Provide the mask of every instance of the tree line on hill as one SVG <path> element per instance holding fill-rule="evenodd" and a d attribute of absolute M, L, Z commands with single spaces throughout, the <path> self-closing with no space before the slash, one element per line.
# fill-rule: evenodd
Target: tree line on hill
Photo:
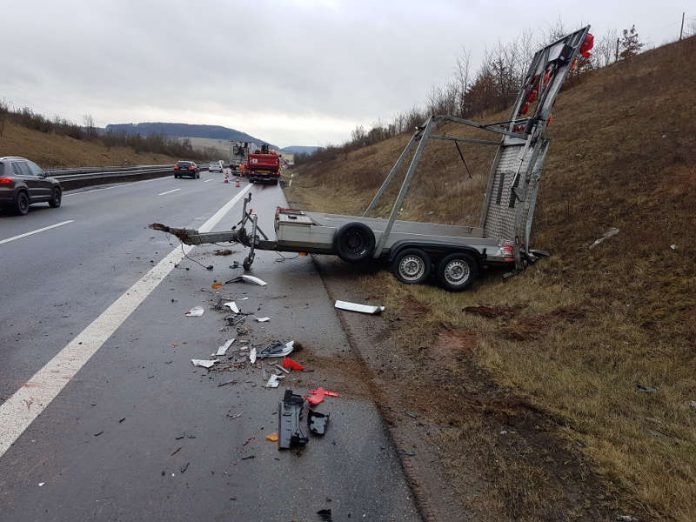
<path fill-rule="evenodd" d="M 524 31 L 509 43 L 498 42 L 497 46 L 487 50 L 478 69 L 472 74 L 470 52 L 464 48 L 456 63 L 455 72 L 451 80 L 443 86 L 436 86 L 431 89 L 424 108 L 414 107 L 407 112 L 396 115 L 390 123 L 377 122 L 369 130 L 360 125 L 352 131 L 350 140 L 341 145 L 329 145 L 309 154 L 295 155 L 295 164 L 316 160 L 331 160 L 341 153 L 346 153 L 404 133 L 411 133 L 431 115 L 444 114 L 467 118 L 500 111 L 512 105 L 524 80 L 525 75 L 536 50 L 565 36 L 568 32 L 559 21 L 546 32 L 541 41 L 537 41 L 530 31 Z M 596 39 L 590 58 L 579 57 L 568 83 L 569 87 L 582 75 L 589 71 L 605 67 L 617 61 L 629 59 L 639 53 L 644 45 L 640 40 L 637 30 L 633 27 L 622 31 L 620 36 L 615 29 Z"/>

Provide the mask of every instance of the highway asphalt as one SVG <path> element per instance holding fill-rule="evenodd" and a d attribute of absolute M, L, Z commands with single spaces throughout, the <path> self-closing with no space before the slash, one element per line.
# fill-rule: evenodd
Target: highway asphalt
<path fill-rule="evenodd" d="M 321 520 L 317 511 L 330 509 L 334 520 L 421 520 L 397 455 L 374 404 L 341 368 L 354 368 L 346 335 L 310 258 L 259 251 L 252 272 L 269 283 L 266 287 L 231 282 L 216 290 L 210 284 L 243 273 L 229 265 L 242 260 L 243 250 L 239 245 L 195 247 L 185 259 L 175 238 L 146 228 L 149 223 L 160 222 L 176 226 L 230 228 L 241 217 L 241 193 L 251 193 L 264 230 L 272 235 L 273 209 L 287 204 L 279 187 L 224 184 L 220 174 L 202 173 L 200 180 L 166 178 L 66 192 L 61 209 L 35 205 L 25 217 L 0 214 L 0 296 L 0 521 L 150 520 Z M 277 407 L 285 388 L 302 394 L 319 384 L 343 393 L 322 403 L 318 410 L 331 414 L 327 435 L 312 438 L 304 450 L 281 451 L 264 437 L 277 430 Z M 295 356 L 316 371 L 289 375 L 276 390 L 262 387 L 273 369 L 266 361 L 254 367 L 242 362 L 236 341 L 220 367 L 209 372 L 190 363 L 193 358 L 207 359 L 224 340 L 235 337 L 261 347 L 275 339 L 294 340 L 305 349 Z M 256 323 L 253 315 L 245 316 L 248 333 L 239 334 L 225 319 L 231 315 L 212 309 L 218 298 L 235 300 L 243 311 L 271 318 L 267 323 Z M 183 314 L 197 304 L 206 310 L 202 317 L 189 318 Z M 212 255 L 219 248 L 232 248 L 233 256 Z"/>

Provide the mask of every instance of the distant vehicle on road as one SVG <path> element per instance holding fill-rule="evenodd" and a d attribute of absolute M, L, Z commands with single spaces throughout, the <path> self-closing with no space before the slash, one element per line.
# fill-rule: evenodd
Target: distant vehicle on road
<path fill-rule="evenodd" d="M 10 156 L 11 157 L 0 157 L 0 207 L 8 208 L 21 215 L 27 215 L 30 205 L 35 203 L 46 202 L 53 208 L 61 207 L 62 189 L 59 181 L 47 175 L 41 167 L 26 158 Z"/>
<path fill-rule="evenodd" d="M 269 150 L 268 145 L 264 144 L 260 151 L 248 154 L 247 170 L 248 169 L 247 177 L 251 183 L 268 183 L 277 185 L 280 177 L 280 156 L 274 151 Z"/>
<path fill-rule="evenodd" d="M 185 176 L 189 176 L 194 179 L 200 178 L 199 169 L 195 162 L 189 161 L 178 161 L 174 167 L 174 178 L 181 178 Z"/>
<path fill-rule="evenodd" d="M 222 159 L 218 161 L 210 162 L 209 167 L 209 172 L 218 172 L 222 173 L 224 171 L 224 167 Z"/>

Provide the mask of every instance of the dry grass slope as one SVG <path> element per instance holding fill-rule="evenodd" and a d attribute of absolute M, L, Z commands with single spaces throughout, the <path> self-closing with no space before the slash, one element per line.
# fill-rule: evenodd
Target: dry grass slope
<path fill-rule="evenodd" d="M 366 286 L 381 285 L 394 317 L 416 302 L 428 312 L 419 321 L 399 323 L 397 337 L 406 346 L 436 347 L 444 329 L 472 338 L 471 358 L 453 358 L 449 371 L 465 380 L 473 363 L 503 388 L 554 418 L 567 445 L 579 448 L 609 484 L 619 484 L 637 511 L 661 519 L 696 521 L 696 408 L 689 404 L 696 399 L 696 189 L 696 38 L 689 38 L 586 75 L 559 96 L 550 133 L 553 140 L 545 168 L 535 226 L 534 244 L 555 254 L 505 283 L 494 274 L 482 280 L 472 291 L 453 295 L 432 287 L 404 287 L 385 274 L 361 279 Z M 407 139 L 399 137 L 320 164 L 311 164 L 298 171 L 289 197 L 313 209 L 352 213 L 364 207 Z M 470 158 L 478 174 L 469 180 L 449 143 L 432 146 L 404 216 L 442 222 L 476 222 L 486 173 L 484 153 Z M 590 251 L 587 246 L 611 226 L 621 232 Z M 439 441 L 452 451 L 471 452 L 460 437 Z M 505 313 L 465 313 L 464 308 L 481 305 L 500 308 Z M 637 384 L 657 388 L 655 394 L 638 391 Z M 524 514 L 509 512 L 510 518 L 535 518 Z M 452 474 L 457 487 L 467 487 L 457 479 L 456 465 Z M 534 493 L 516 491 L 533 503 Z"/>
<path fill-rule="evenodd" d="M 0 138 L 0 156 L 14 155 L 23 156 L 33 160 L 45 168 L 72 166 L 107 166 L 126 165 L 165 164 L 172 163 L 180 159 L 157 154 L 143 153 L 137 153 L 130 148 L 122 147 L 116 147 L 108 148 L 100 144 L 76 139 L 70 137 L 44 133 L 26 128 L 10 122 L 5 122 L 4 129 Z"/>

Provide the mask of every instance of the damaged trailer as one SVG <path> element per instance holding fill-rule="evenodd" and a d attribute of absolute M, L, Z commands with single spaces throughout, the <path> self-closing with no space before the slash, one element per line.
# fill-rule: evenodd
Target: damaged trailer
<path fill-rule="evenodd" d="M 544 161 L 550 142 L 545 133 L 555 99 L 580 54 L 586 58 L 594 40 L 587 26 L 541 49 L 534 55 L 508 121 L 485 124 L 447 115 L 432 116 L 416 130 L 362 216 L 354 216 L 278 208 L 274 217 L 275 239 L 271 239 L 258 227 L 258 216 L 247 209 L 251 194 L 245 199 L 241 221 L 230 231 L 201 233 L 195 230 L 174 228 L 154 223 L 152 228 L 174 234 L 184 243 L 194 245 L 207 243 L 238 242 L 250 248 L 242 266 L 248 271 L 253 262 L 256 249 L 337 255 L 346 262 L 357 263 L 372 259 L 389 262 L 397 279 L 408 284 L 422 283 L 434 273 L 440 285 L 448 290 L 457 291 L 467 289 L 485 266 L 500 265 L 519 271 L 541 254 L 529 247 L 536 200 Z M 479 223 L 466 226 L 397 220 L 424 149 L 430 140 L 452 141 L 466 167 L 459 143 L 498 147 L 487 182 L 482 213 Z M 406 162 L 411 159 L 387 218 L 370 217 Z M 495 134 L 497 139 L 485 140 L 435 133 L 441 124 L 454 124 L 477 129 Z"/>

